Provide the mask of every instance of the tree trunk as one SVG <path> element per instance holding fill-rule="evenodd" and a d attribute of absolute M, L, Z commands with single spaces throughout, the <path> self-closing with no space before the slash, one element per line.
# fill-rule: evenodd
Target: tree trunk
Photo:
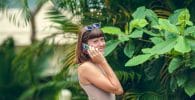
<path fill-rule="evenodd" d="M 32 15 L 30 20 L 31 24 L 31 35 L 30 40 L 31 38 L 31 44 L 36 41 L 36 28 L 35 15 Z"/>
<path fill-rule="evenodd" d="M 32 10 L 31 15 L 30 21 L 31 25 L 31 34 L 30 41 L 31 39 L 31 44 L 35 42 L 36 40 L 36 32 L 37 34 L 36 29 L 36 23 L 35 19 L 37 14 L 43 6 L 45 2 L 43 3 L 42 3 L 39 5 L 38 6 L 34 11 L 34 13 Z"/>

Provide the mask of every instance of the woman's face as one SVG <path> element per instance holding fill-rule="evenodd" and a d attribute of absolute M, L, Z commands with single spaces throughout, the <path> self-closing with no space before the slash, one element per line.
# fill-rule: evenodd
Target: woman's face
<path fill-rule="evenodd" d="M 88 45 L 93 47 L 98 48 L 99 51 L 103 54 L 104 53 L 105 45 L 105 41 L 104 37 L 99 37 L 97 38 L 89 39 L 87 43 L 88 43 Z"/>

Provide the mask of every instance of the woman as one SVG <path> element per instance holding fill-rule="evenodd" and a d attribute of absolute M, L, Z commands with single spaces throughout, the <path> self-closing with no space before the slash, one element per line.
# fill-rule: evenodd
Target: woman
<path fill-rule="evenodd" d="M 103 55 L 105 47 L 105 42 L 104 38 L 103 33 L 99 28 L 100 28 L 100 25 L 98 24 L 92 24 L 94 25 L 84 27 L 79 34 L 76 52 L 76 58 L 78 65 L 79 63 L 78 71 L 78 75 L 80 86 L 84 89 L 88 96 L 89 100 L 115 100 L 115 94 L 118 95 L 122 94 L 123 92 L 123 88 L 122 88 L 120 83 L 112 69 L 107 62 L 104 56 Z M 86 45 L 87 43 L 88 47 Z"/>

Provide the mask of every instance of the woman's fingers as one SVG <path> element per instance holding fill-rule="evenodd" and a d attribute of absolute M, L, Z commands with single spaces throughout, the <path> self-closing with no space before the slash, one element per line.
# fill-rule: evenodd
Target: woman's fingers
<path fill-rule="evenodd" d="M 99 54 L 100 53 L 98 49 L 91 46 L 89 46 L 89 48 L 88 52 L 91 57 L 93 57 Z"/>
<path fill-rule="evenodd" d="M 95 63 L 100 63 L 105 59 L 101 52 L 96 48 L 95 48 L 91 46 L 89 46 L 89 48 L 88 53 L 92 61 L 97 62 Z"/>
<path fill-rule="evenodd" d="M 90 45 L 88 50 L 87 50 L 89 54 L 90 57 L 94 56 L 93 55 L 92 51 L 92 47 Z"/>

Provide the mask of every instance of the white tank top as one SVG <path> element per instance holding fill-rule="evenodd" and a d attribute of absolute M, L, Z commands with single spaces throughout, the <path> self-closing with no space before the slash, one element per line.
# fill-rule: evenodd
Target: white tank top
<path fill-rule="evenodd" d="M 91 84 L 83 85 L 81 82 L 80 85 L 84 90 L 87 94 L 88 95 L 88 99 L 91 100 L 115 100 L 115 94 L 104 91 L 98 88 Z"/>

